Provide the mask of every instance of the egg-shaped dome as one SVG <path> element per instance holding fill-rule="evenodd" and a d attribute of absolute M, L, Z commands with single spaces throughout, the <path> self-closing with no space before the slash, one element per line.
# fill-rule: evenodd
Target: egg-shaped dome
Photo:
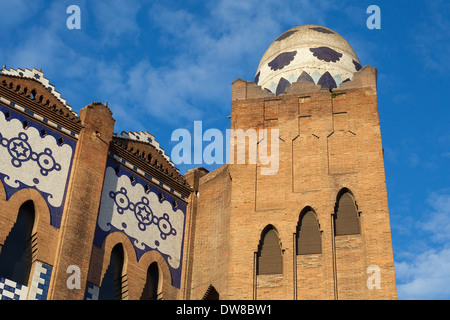
<path fill-rule="evenodd" d="M 303 25 L 289 30 L 280 35 L 268 48 L 261 59 L 254 81 L 258 85 L 278 95 L 284 92 L 293 82 L 302 81 L 311 82 L 332 89 L 337 87 L 344 81 L 352 79 L 355 72 L 361 70 L 361 65 L 354 51 L 347 41 L 340 35 L 328 28 L 316 25 Z"/>

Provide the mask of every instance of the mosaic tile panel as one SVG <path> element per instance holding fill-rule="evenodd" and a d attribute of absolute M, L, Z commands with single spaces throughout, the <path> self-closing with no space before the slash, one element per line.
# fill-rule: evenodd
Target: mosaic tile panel
<path fill-rule="evenodd" d="M 107 163 L 100 207 L 94 240 L 94 245 L 101 247 L 103 242 L 107 235 L 113 232 L 121 232 L 128 236 L 135 249 L 138 260 L 145 253 L 151 250 L 156 250 L 165 258 L 172 275 L 172 284 L 179 288 L 181 279 L 181 264 L 182 258 L 185 217 L 187 204 L 183 201 L 163 189 L 162 183 L 160 188 L 142 178 L 110 158 Z"/>
<path fill-rule="evenodd" d="M 31 188 L 38 190 L 46 201 L 50 209 L 52 225 L 59 228 L 61 220 L 67 184 L 71 168 L 73 154 L 76 146 L 76 141 L 65 137 L 49 128 L 0 104 L 0 179 L 5 187 L 8 199 L 16 192 L 22 189 Z"/>
<path fill-rule="evenodd" d="M 32 279 L 32 283 L 29 289 L 29 293 L 28 300 L 46 300 L 47 298 L 50 281 L 53 267 L 47 264 L 43 263 L 37 260 L 35 264 L 34 273 Z"/>
<path fill-rule="evenodd" d="M 26 300 L 27 298 L 28 291 L 28 287 L 15 282 L 11 280 L 0 277 L 0 300 Z"/>

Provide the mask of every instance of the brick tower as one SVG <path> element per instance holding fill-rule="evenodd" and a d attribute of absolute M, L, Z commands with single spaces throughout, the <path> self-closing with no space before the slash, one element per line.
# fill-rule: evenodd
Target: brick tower
<path fill-rule="evenodd" d="M 194 190 L 188 211 L 190 231 L 185 238 L 185 299 L 397 299 L 382 146 L 377 101 L 377 70 L 370 66 L 362 67 L 357 56 L 346 40 L 330 29 L 314 25 L 306 25 L 288 30 L 278 37 L 263 55 L 253 83 L 239 79 L 232 83 L 232 102 L 231 127 L 235 133 L 233 158 L 227 164 L 210 173 L 202 168 L 191 170 L 184 176 Z M 254 145 L 259 156 L 266 149 L 271 156 L 271 164 L 258 157 L 253 163 L 250 149 Z M 245 138 L 246 163 L 239 162 L 239 141 Z"/>

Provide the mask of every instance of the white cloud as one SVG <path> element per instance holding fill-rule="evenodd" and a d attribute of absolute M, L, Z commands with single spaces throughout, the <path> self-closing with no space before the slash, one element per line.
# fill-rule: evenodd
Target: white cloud
<path fill-rule="evenodd" d="M 417 167 L 420 163 L 420 159 L 416 152 L 411 152 L 413 153 L 409 154 L 408 161 L 410 166 L 413 168 Z"/>
<path fill-rule="evenodd" d="M 98 39 L 101 44 L 107 46 L 116 46 L 121 44 L 125 36 L 127 41 L 133 40 L 136 41 L 140 34 L 141 30 L 138 25 L 137 16 L 142 6 L 139 1 L 133 0 L 112 0 L 108 1 L 97 1 L 92 3 L 92 6 L 87 8 L 87 9 L 92 11 L 90 16 L 94 18 L 94 22 L 97 32 L 102 36 Z"/>
<path fill-rule="evenodd" d="M 412 299 L 446 299 L 450 299 L 450 248 L 447 247 L 440 250 L 428 250 L 417 256 L 412 260 L 408 262 L 405 261 L 396 263 L 395 266 L 398 284 L 397 287 L 398 298 L 407 300 Z"/>
<path fill-rule="evenodd" d="M 137 1 L 114 0 L 107 3 L 81 1 L 82 30 L 70 32 L 65 29 L 66 3 L 54 2 L 34 10 L 28 15 L 35 15 L 39 12 L 40 21 L 27 26 L 22 38 L 9 47 L 5 62 L 15 67 L 42 68 L 45 74 L 75 109 L 81 108 L 92 101 L 108 102 L 118 123 L 134 125 L 142 129 L 150 126 L 147 119 L 151 118 L 176 127 L 183 123 L 202 120 L 212 123 L 226 119 L 230 110 L 231 82 L 240 77 L 252 81 L 259 62 L 265 50 L 276 37 L 287 28 L 303 24 L 311 17 L 319 24 L 324 24 L 324 18 L 331 7 L 327 0 L 319 3 L 307 0 L 290 2 L 223 0 L 212 3 L 204 2 L 202 10 L 191 10 L 192 6 L 167 2 L 154 2 L 143 4 Z M 16 11 L 23 12 L 23 1 Z M 150 42 L 139 42 L 143 39 Z"/>
<path fill-rule="evenodd" d="M 448 18 L 448 14 L 450 7 L 448 1 L 438 0 L 433 1 L 429 1 L 423 4 L 423 11 L 427 18 L 426 22 L 418 23 L 411 29 L 412 33 L 412 37 L 415 44 L 414 48 L 424 66 L 428 69 L 432 69 L 438 72 L 448 72 L 450 68 L 450 64 L 448 62 L 448 53 L 450 50 L 450 22 Z"/>
<path fill-rule="evenodd" d="M 437 192 L 433 192 L 426 201 L 431 208 L 431 210 L 427 214 L 427 220 L 420 223 L 420 227 L 424 230 L 432 233 L 432 239 L 437 242 L 450 240 L 450 193 Z"/>
<path fill-rule="evenodd" d="M 227 116 L 229 112 L 231 93 L 231 82 L 240 77 L 249 80 L 253 80 L 259 61 L 265 50 L 276 37 L 287 28 L 303 24 L 307 18 L 314 14 L 319 22 L 325 14 L 324 3 L 318 5 L 309 1 L 303 1 L 292 3 L 282 3 L 270 1 L 248 1 L 228 0 L 205 4 L 205 14 L 200 16 L 196 15 L 184 8 L 164 6 L 158 3 L 149 8 L 149 16 L 158 34 L 158 41 L 167 49 L 168 55 L 163 59 L 166 63 L 161 67 L 150 61 L 140 61 L 130 73 L 129 83 L 132 91 L 141 92 L 138 88 L 146 87 L 144 107 L 163 120 L 173 119 L 172 115 L 175 111 L 178 117 L 189 121 L 198 120 L 200 115 L 214 121 Z"/>
<path fill-rule="evenodd" d="M 408 250 L 399 252 L 395 255 L 401 260 L 396 261 L 395 267 L 396 271 L 398 299 L 450 299 L 450 245 L 448 241 L 450 238 L 450 194 L 447 189 L 441 191 L 431 193 L 426 202 L 430 208 L 426 211 L 422 220 L 417 220 L 413 228 L 417 237 L 421 237 L 415 243 L 411 243 Z"/>
<path fill-rule="evenodd" d="M 24 0 L 15 0 L 13 1 L 1 1 L 0 6 L 0 12 L 2 12 L 2 17 L 0 20 L 0 26 L 3 30 L 6 28 L 15 28 L 29 19 L 34 16 L 39 12 L 39 8 L 43 5 L 43 0 L 30 1 Z"/>
<path fill-rule="evenodd" d="M 171 69 L 162 67 L 157 69 L 152 66 L 146 61 L 141 61 L 127 73 L 126 86 L 129 97 L 135 104 L 144 108 L 141 112 L 162 120 L 175 122 L 177 118 L 183 118 L 196 117 L 200 116 L 200 112 L 197 106 L 189 102 L 193 98 L 190 97 L 191 91 L 201 93 L 201 84 L 205 79 L 204 70 L 195 65 L 187 66 L 184 69 L 178 68 Z"/>

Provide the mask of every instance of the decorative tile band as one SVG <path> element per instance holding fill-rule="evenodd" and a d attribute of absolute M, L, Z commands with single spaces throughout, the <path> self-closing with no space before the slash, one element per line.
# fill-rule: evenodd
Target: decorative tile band
<path fill-rule="evenodd" d="M 184 200 L 187 199 L 182 194 L 178 192 L 151 176 L 146 173 L 132 164 L 121 158 L 110 151 L 108 151 L 108 155 L 110 156 L 128 168 L 136 172 L 150 181 L 163 188 L 178 197 Z"/>
<path fill-rule="evenodd" d="M 45 78 L 42 71 L 34 68 L 32 70 L 26 69 L 22 69 L 18 68 L 17 70 L 11 68 L 9 70 L 4 67 L 0 70 L 0 74 L 1 73 L 8 75 L 19 76 L 25 78 L 37 80 L 39 82 L 59 100 L 63 104 L 75 115 L 78 115 L 72 109 L 71 105 L 68 105 L 66 99 L 62 98 L 59 92 L 55 89 L 54 85 L 50 84 L 49 79 Z"/>
<path fill-rule="evenodd" d="M 16 109 L 26 113 L 27 114 L 38 120 L 47 124 L 50 126 L 55 128 L 65 133 L 78 139 L 79 135 L 67 129 L 66 129 L 59 125 L 47 119 L 40 116 L 33 112 L 28 110 L 23 107 L 12 102 L 0 96 L 0 101 Z"/>
<path fill-rule="evenodd" d="M 99 294 L 99 287 L 89 282 L 87 282 L 85 296 L 84 300 L 98 300 Z"/>
<path fill-rule="evenodd" d="M 174 194 L 160 188 L 140 175 L 134 175 L 130 168 L 113 157 L 108 157 L 98 217 L 94 239 L 94 245 L 100 248 L 109 234 L 116 232 L 124 233 L 132 243 L 136 254 L 137 262 L 147 252 L 154 250 L 160 253 L 166 262 L 171 274 L 171 284 L 179 289 L 181 285 L 181 273 L 183 257 L 183 244 L 187 203 L 179 200 Z"/>
<path fill-rule="evenodd" d="M 46 300 L 47 298 L 50 281 L 53 267 L 47 264 L 43 263 L 37 260 L 35 264 L 34 273 L 32 279 L 32 283 L 30 287 L 29 292 L 28 300 Z"/>
<path fill-rule="evenodd" d="M 154 135 L 146 131 L 145 132 L 139 131 L 141 132 L 127 132 L 123 131 L 120 133 L 114 133 L 114 137 L 129 139 L 136 141 L 147 143 L 148 143 L 155 147 L 158 152 L 173 166 L 174 166 L 175 170 L 179 171 L 178 170 L 174 165 L 170 158 L 166 153 L 165 155 L 164 149 L 160 146 L 159 142 L 156 141 Z"/>

